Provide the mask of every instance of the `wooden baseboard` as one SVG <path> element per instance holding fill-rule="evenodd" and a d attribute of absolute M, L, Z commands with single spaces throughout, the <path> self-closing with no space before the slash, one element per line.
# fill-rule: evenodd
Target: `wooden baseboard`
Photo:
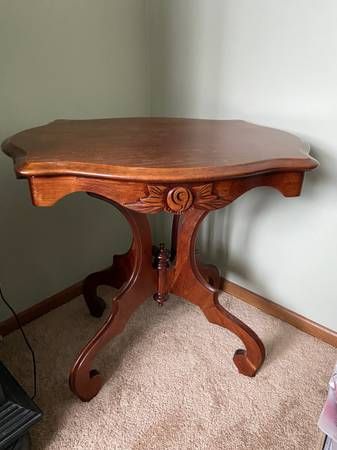
<path fill-rule="evenodd" d="M 30 322 L 56 308 L 68 302 L 82 294 L 82 286 L 83 282 L 81 281 L 40 302 L 25 310 L 19 313 L 18 316 L 20 323 L 22 326 Z M 0 335 L 5 336 L 18 328 L 18 326 L 15 317 L 11 317 L 4 321 L 0 322 Z"/>
<path fill-rule="evenodd" d="M 259 309 L 265 313 L 273 316 L 281 320 L 286 322 L 300 330 L 321 340 L 337 348 L 337 332 L 329 329 L 304 317 L 303 316 L 280 305 L 230 281 L 226 280 L 223 280 L 222 289 L 229 294 L 239 298 L 243 301 Z"/>
<path fill-rule="evenodd" d="M 228 280 L 222 280 L 222 289 L 229 294 L 239 298 L 243 301 L 261 310 L 265 313 L 273 316 L 292 325 L 300 330 L 317 338 L 337 348 L 337 332 L 336 332 L 314 322 L 294 312 Z M 19 319 L 21 324 L 24 325 L 81 295 L 82 291 L 83 282 L 81 281 L 38 303 L 18 314 Z M 18 328 L 15 318 L 12 317 L 0 323 L 0 335 L 5 336 Z"/>

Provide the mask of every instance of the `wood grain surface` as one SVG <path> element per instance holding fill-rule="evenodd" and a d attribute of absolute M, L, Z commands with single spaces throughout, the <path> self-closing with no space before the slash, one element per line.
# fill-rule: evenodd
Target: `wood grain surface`
<path fill-rule="evenodd" d="M 79 175 L 134 181 L 161 182 L 178 182 L 209 181 L 258 173 L 268 171 L 282 171 L 286 170 L 303 171 L 317 167 L 317 162 L 308 155 L 308 147 L 298 138 L 286 132 L 236 120 L 212 120 L 165 118 L 121 118 L 117 119 L 76 120 L 57 120 L 46 125 L 23 131 L 7 139 L 2 146 L 3 150 L 14 158 L 16 171 L 19 176 Z"/>

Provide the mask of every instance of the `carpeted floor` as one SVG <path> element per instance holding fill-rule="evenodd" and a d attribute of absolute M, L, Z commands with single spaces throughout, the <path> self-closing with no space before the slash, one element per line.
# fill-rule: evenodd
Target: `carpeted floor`
<path fill-rule="evenodd" d="M 97 359 L 95 367 L 101 371 L 106 382 L 100 393 L 89 403 L 82 403 L 69 392 L 67 381 L 68 371 L 77 353 L 99 326 L 102 321 L 89 317 L 81 297 L 26 326 L 27 333 L 36 351 L 39 377 L 39 393 L 36 400 L 44 412 L 44 420 L 32 430 L 33 449 L 102 450 L 222 450 L 277 450 L 315 450 L 319 437 L 316 423 L 325 398 L 328 380 L 337 358 L 337 350 L 229 296 L 223 295 L 222 302 L 228 309 L 249 324 L 261 337 L 268 349 L 264 366 L 254 380 L 239 375 L 232 361 L 233 352 L 240 346 L 240 341 L 226 330 L 208 323 L 196 307 L 173 297 L 161 308 L 150 299 L 135 314 L 122 335 L 114 339 Z M 15 332 L 0 344 L 0 357 L 27 388 L 31 389 L 31 370 L 30 359 L 19 333 Z M 105 297 L 112 294 L 105 289 Z"/>

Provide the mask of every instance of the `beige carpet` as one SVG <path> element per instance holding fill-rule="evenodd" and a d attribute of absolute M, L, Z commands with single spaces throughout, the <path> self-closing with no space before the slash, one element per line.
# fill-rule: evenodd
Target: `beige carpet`
<path fill-rule="evenodd" d="M 209 324 L 197 308 L 174 297 L 161 309 L 154 301 L 147 301 L 137 312 L 122 335 L 114 339 L 97 359 L 95 367 L 101 370 L 106 383 L 98 396 L 89 403 L 83 403 L 76 399 L 68 389 L 67 374 L 76 354 L 101 322 L 89 316 L 81 297 L 25 327 L 36 351 L 39 377 L 39 391 L 37 402 L 44 412 L 44 420 L 32 430 L 33 449 L 158 450 L 276 449 L 315 450 L 319 436 L 316 423 L 325 398 L 328 380 L 337 358 L 337 350 L 233 298 L 223 295 L 222 302 L 227 308 L 248 323 L 261 337 L 267 348 L 266 362 L 254 380 L 237 374 L 231 358 L 241 342 L 222 328 Z M 27 387 L 31 386 L 30 359 L 18 332 L 6 337 L 0 348 L 0 357 Z"/>

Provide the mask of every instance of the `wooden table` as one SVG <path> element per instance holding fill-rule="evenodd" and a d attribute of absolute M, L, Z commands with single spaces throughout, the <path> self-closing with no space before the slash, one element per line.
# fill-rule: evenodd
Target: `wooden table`
<path fill-rule="evenodd" d="M 17 177 L 28 179 L 34 206 L 51 206 L 68 194 L 83 191 L 110 203 L 120 210 L 129 222 L 133 232 L 133 241 L 129 252 L 114 257 L 112 266 L 106 270 L 89 275 L 84 284 L 84 297 L 91 315 L 100 317 L 105 307 L 104 301 L 95 294 L 98 285 L 110 285 L 120 290 L 112 300 L 110 314 L 101 328 L 80 353 L 70 373 L 70 388 L 81 400 L 88 401 L 100 391 L 102 380 L 99 372 L 92 367 L 96 353 L 114 336 L 121 333 L 132 313 L 151 295 L 161 306 L 172 293 L 199 306 L 210 322 L 227 328 L 241 339 L 245 347 L 236 351 L 233 359 L 240 373 L 253 377 L 265 359 L 265 349 L 259 337 L 245 324 L 228 312 L 217 300 L 221 281 L 216 266 L 202 264 L 195 256 L 195 244 L 198 226 L 210 211 L 224 207 L 249 190 L 259 186 L 274 187 L 287 197 L 300 195 L 304 172 L 316 167 L 318 163 L 308 155 L 307 148 L 300 139 L 288 133 L 240 121 L 230 121 L 162 118 L 96 119 L 94 120 L 60 120 L 16 134 L 3 143 L 3 150 L 14 159 Z M 153 246 L 150 229 L 146 214 L 155 213 L 165 211 L 174 215 L 170 253 L 162 243 L 159 248 Z"/>

